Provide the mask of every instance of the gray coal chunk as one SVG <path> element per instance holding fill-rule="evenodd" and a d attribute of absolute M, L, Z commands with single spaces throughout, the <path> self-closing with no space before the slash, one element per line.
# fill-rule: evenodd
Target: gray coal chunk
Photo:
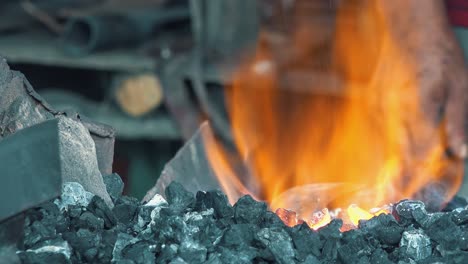
<path fill-rule="evenodd" d="M 126 197 L 127 196 L 122 196 L 122 197 L 117 200 L 116 200 L 114 208 L 112 210 L 114 214 L 118 221 L 126 225 L 128 225 L 134 220 L 138 210 L 139 202 L 136 198 Z"/>
<path fill-rule="evenodd" d="M 365 221 L 360 221 L 359 226 L 360 229 L 371 234 L 380 241 L 383 245 L 396 245 L 400 242 L 401 238 L 404 228 L 398 224 L 398 223 L 392 215 L 381 214 L 375 217 L 374 217 L 369 220 Z"/>
<path fill-rule="evenodd" d="M 197 192 L 196 197 L 195 210 L 199 211 L 203 211 L 213 207 L 214 210 L 214 214 L 217 219 L 221 218 L 225 218 L 232 217 L 234 213 L 233 207 L 230 204 L 226 195 L 218 190 L 211 191 L 205 192 L 201 191 Z"/>
<path fill-rule="evenodd" d="M 114 246 L 113 253 L 112 263 L 119 261 L 125 260 L 124 256 L 123 255 L 123 250 L 129 245 L 137 243 L 139 240 L 130 235 L 123 233 L 119 233 L 118 236 Z"/>
<path fill-rule="evenodd" d="M 318 258 L 313 255 L 308 255 L 302 263 L 305 264 L 320 264 L 322 263 Z"/>
<path fill-rule="evenodd" d="M 120 198 L 122 194 L 124 188 L 124 184 L 120 176 L 116 173 L 114 173 L 107 175 L 103 176 L 103 180 L 106 187 L 106 189 L 109 195 L 114 199 Z"/>
<path fill-rule="evenodd" d="M 122 255 L 124 259 L 128 259 L 133 261 L 137 264 L 155 263 L 155 250 L 156 246 L 147 241 L 142 240 L 135 243 L 132 243 L 126 246 L 122 251 Z"/>
<path fill-rule="evenodd" d="M 93 214 L 91 212 L 85 211 L 87 212 L 82 213 L 78 221 L 78 227 L 81 228 L 85 228 L 90 230 L 91 231 L 101 231 L 104 227 L 104 220 L 101 218 L 97 217 Z"/>
<path fill-rule="evenodd" d="M 63 182 L 78 182 L 88 191 L 99 196 L 111 207 L 113 206 L 112 200 L 107 192 L 102 176 L 99 170 L 96 155 L 96 151 L 94 142 L 91 137 L 89 131 L 80 123 L 66 117 L 59 117 L 59 136 L 61 139 L 60 144 L 62 167 Z"/>
<path fill-rule="evenodd" d="M 382 249 L 378 248 L 372 254 L 370 261 L 371 263 L 386 264 L 392 264 L 393 262 L 389 260 L 388 253 Z"/>
<path fill-rule="evenodd" d="M 42 242 L 38 244 L 34 247 L 25 251 L 18 252 L 18 254 L 23 263 L 48 263 L 46 264 L 55 263 L 71 263 L 70 256 L 71 258 L 71 248 L 67 241 L 60 238 L 56 239 L 48 240 Z"/>
<path fill-rule="evenodd" d="M 415 230 L 411 230 L 403 232 L 402 238 L 400 242 L 400 250 L 406 254 L 410 258 L 416 261 L 420 261 L 425 259 L 432 255 L 431 239 L 421 230 L 417 229 Z"/>
<path fill-rule="evenodd" d="M 413 213 L 416 209 L 418 213 L 425 213 L 427 214 L 424 203 L 420 201 L 410 200 L 403 200 L 399 202 L 394 206 L 393 214 L 398 221 L 405 225 L 408 225 L 416 221 L 415 220 L 413 214 Z M 420 220 L 422 220 L 420 216 Z"/>
<path fill-rule="evenodd" d="M 232 250 L 227 248 L 221 247 L 217 251 L 221 253 L 220 259 L 222 260 L 222 263 L 243 264 L 247 264 L 254 263 L 254 259 L 258 256 L 258 250 L 252 247 L 243 248 L 242 250 Z"/>
<path fill-rule="evenodd" d="M 250 224 L 236 224 L 231 226 L 225 231 L 221 241 L 221 244 L 226 247 L 231 249 L 238 250 L 251 245 L 254 241 L 255 227 Z"/>
<path fill-rule="evenodd" d="M 342 237 L 342 233 L 340 230 L 343 225 L 343 220 L 339 219 L 333 219 L 329 224 L 324 227 L 320 228 L 318 231 L 319 235 L 324 239 L 339 239 Z"/>
<path fill-rule="evenodd" d="M 194 241 L 185 241 L 180 245 L 179 250 L 179 256 L 183 259 L 189 263 L 195 263 L 193 264 L 203 263 L 206 261 L 207 257 L 207 248 Z"/>
<path fill-rule="evenodd" d="M 194 194 L 186 190 L 181 184 L 176 182 L 173 182 L 166 188 L 165 193 L 167 201 L 171 206 L 175 208 L 179 208 L 183 210 L 190 206 L 194 204 L 195 201 Z"/>
<path fill-rule="evenodd" d="M 170 262 L 168 263 L 171 264 L 188 264 L 189 262 L 184 261 L 182 258 L 178 257 L 176 258 Z"/>
<path fill-rule="evenodd" d="M 292 240 L 288 233 L 284 229 L 276 228 L 264 228 L 257 232 L 256 237 L 264 246 L 270 250 L 275 259 L 276 263 L 294 263 L 295 252 L 293 246 Z"/>
<path fill-rule="evenodd" d="M 62 210 L 66 209 L 72 205 L 82 206 L 84 207 L 88 206 L 92 199 L 94 195 L 84 189 L 84 188 L 80 183 L 76 182 L 66 182 L 62 184 L 62 193 L 60 199 L 56 199 L 54 203 Z"/>
<path fill-rule="evenodd" d="M 311 229 L 306 223 L 296 226 L 290 230 L 290 234 L 293 240 L 294 245 L 297 251 L 297 258 L 301 260 L 305 259 L 308 256 L 313 255 L 317 257 L 321 256 L 321 249 L 323 245 L 323 241 L 321 241 L 319 234 Z"/>
<path fill-rule="evenodd" d="M 463 233 L 461 228 L 454 223 L 450 214 L 443 214 L 434 221 L 429 227 L 425 229 L 426 234 L 434 241 L 438 243 L 440 247 L 438 248 L 445 250 L 450 251 L 459 249 L 462 239 L 462 235 Z"/>
<path fill-rule="evenodd" d="M 89 204 L 85 209 L 91 212 L 98 217 L 104 220 L 104 225 L 106 229 L 114 227 L 117 223 L 117 220 L 114 214 L 104 201 L 103 199 L 97 196 L 94 196 Z"/>
<path fill-rule="evenodd" d="M 267 205 L 263 202 L 259 202 L 254 200 L 249 194 L 240 198 L 234 206 L 234 218 L 237 223 L 241 223 L 260 224 L 264 219 L 265 213 L 267 210 Z"/>
<path fill-rule="evenodd" d="M 169 244 L 171 245 L 165 244 L 163 244 L 157 258 L 156 262 L 159 263 L 166 263 L 173 259 L 177 256 L 179 246 L 175 244 Z"/>

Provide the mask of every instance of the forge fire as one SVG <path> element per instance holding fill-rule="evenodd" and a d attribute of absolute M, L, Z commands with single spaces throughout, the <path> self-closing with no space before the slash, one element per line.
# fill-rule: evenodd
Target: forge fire
<path fill-rule="evenodd" d="M 205 135 L 209 158 L 223 189 L 233 203 L 242 195 L 249 194 L 257 199 L 266 201 L 273 210 L 285 209 L 297 213 L 298 221 L 305 221 L 314 229 L 321 227 L 337 217 L 343 219 L 346 225 L 357 227 L 358 219 L 369 219 L 381 213 L 391 213 L 385 208 L 402 199 L 417 198 L 430 203 L 432 208 L 441 209 L 455 194 L 461 185 L 463 174 L 463 160 L 447 156 L 447 127 L 433 122 L 423 111 L 417 71 L 394 33 L 394 26 L 381 14 L 379 1 L 365 1 L 362 5 L 343 4 L 337 12 L 336 22 L 326 66 L 316 69 L 309 65 L 320 58 L 310 50 L 309 40 L 322 38 L 323 31 L 307 28 L 307 21 L 296 19 L 286 39 L 276 39 L 272 28 L 261 31 L 257 46 L 246 58 L 233 77 L 234 81 L 228 92 L 227 102 L 235 144 L 238 154 L 246 167 L 247 173 L 237 173 L 230 165 L 230 154 L 210 135 Z M 299 222 L 286 217 L 285 222 L 294 226 Z"/>

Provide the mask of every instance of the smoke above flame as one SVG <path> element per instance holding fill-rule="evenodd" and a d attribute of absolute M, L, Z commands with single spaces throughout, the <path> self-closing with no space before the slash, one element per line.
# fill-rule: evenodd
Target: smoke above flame
<path fill-rule="evenodd" d="M 279 37 L 265 29 L 261 33 L 254 53 L 248 55 L 233 77 L 233 85 L 226 91 L 228 108 L 235 145 L 249 173 L 239 174 L 232 169 L 228 152 L 209 135 L 205 139 L 209 160 L 223 188 L 232 203 L 241 195 L 250 194 L 259 200 L 265 200 L 273 210 L 283 208 L 297 212 L 298 218 L 306 221 L 325 209 L 345 208 L 353 222 L 375 216 L 368 211 L 408 198 L 418 198 L 441 205 L 449 200 L 457 191 L 462 179 L 462 162 L 447 157 L 444 126 L 427 119 L 421 109 L 419 97 L 420 90 L 413 65 L 392 35 L 391 27 L 379 12 L 378 1 L 362 1 L 359 7 L 344 4 L 337 11 L 325 67 L 315 67 L 313 62 L 324 58 L 312 48 L 314 39 L 322 39 L 323 32 L 307 25 L 308 21 L 298 19 L 286 37 Z"/>

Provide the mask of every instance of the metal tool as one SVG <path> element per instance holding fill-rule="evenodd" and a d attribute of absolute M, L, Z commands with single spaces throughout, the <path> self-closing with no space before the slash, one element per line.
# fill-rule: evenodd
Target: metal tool
<path fill-rule="evenodd" d="M 22 130 L 0 141 L 0 176 L 2 184 L 0 186 L 0 195 L 1 199 L 0 208 L 0 224 L 6 219 L 37 205 L 60 195 L 61 187 L 61 164 L 59 146 L 58 119 L 52 119 L 31 127 Z"/>

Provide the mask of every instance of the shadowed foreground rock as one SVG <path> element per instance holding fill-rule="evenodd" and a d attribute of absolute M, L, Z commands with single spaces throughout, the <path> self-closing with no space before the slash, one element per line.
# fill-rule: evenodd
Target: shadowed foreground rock
<path fill-rule="evenodd" d="M 0 57 L 0 140 L 13 134 L 20 130 L 55 118 L 59 118 L 59 127 L 62 170 L 62 182 L 79 182 L 87 190 L 100 196 L 111 207 L 112 202 L 106 190 L 103 180 L 102 174 L 106 175 L 111 173 L 114 141 L 114 130 L 107 126 L 83 120 L 78 115 L 70 116 L 56 111 L 37 94 L 24 76 L 18 72 L 10 70 L 6 60 Z M 46 166 L 47 160 L 37 160 Z"/>

